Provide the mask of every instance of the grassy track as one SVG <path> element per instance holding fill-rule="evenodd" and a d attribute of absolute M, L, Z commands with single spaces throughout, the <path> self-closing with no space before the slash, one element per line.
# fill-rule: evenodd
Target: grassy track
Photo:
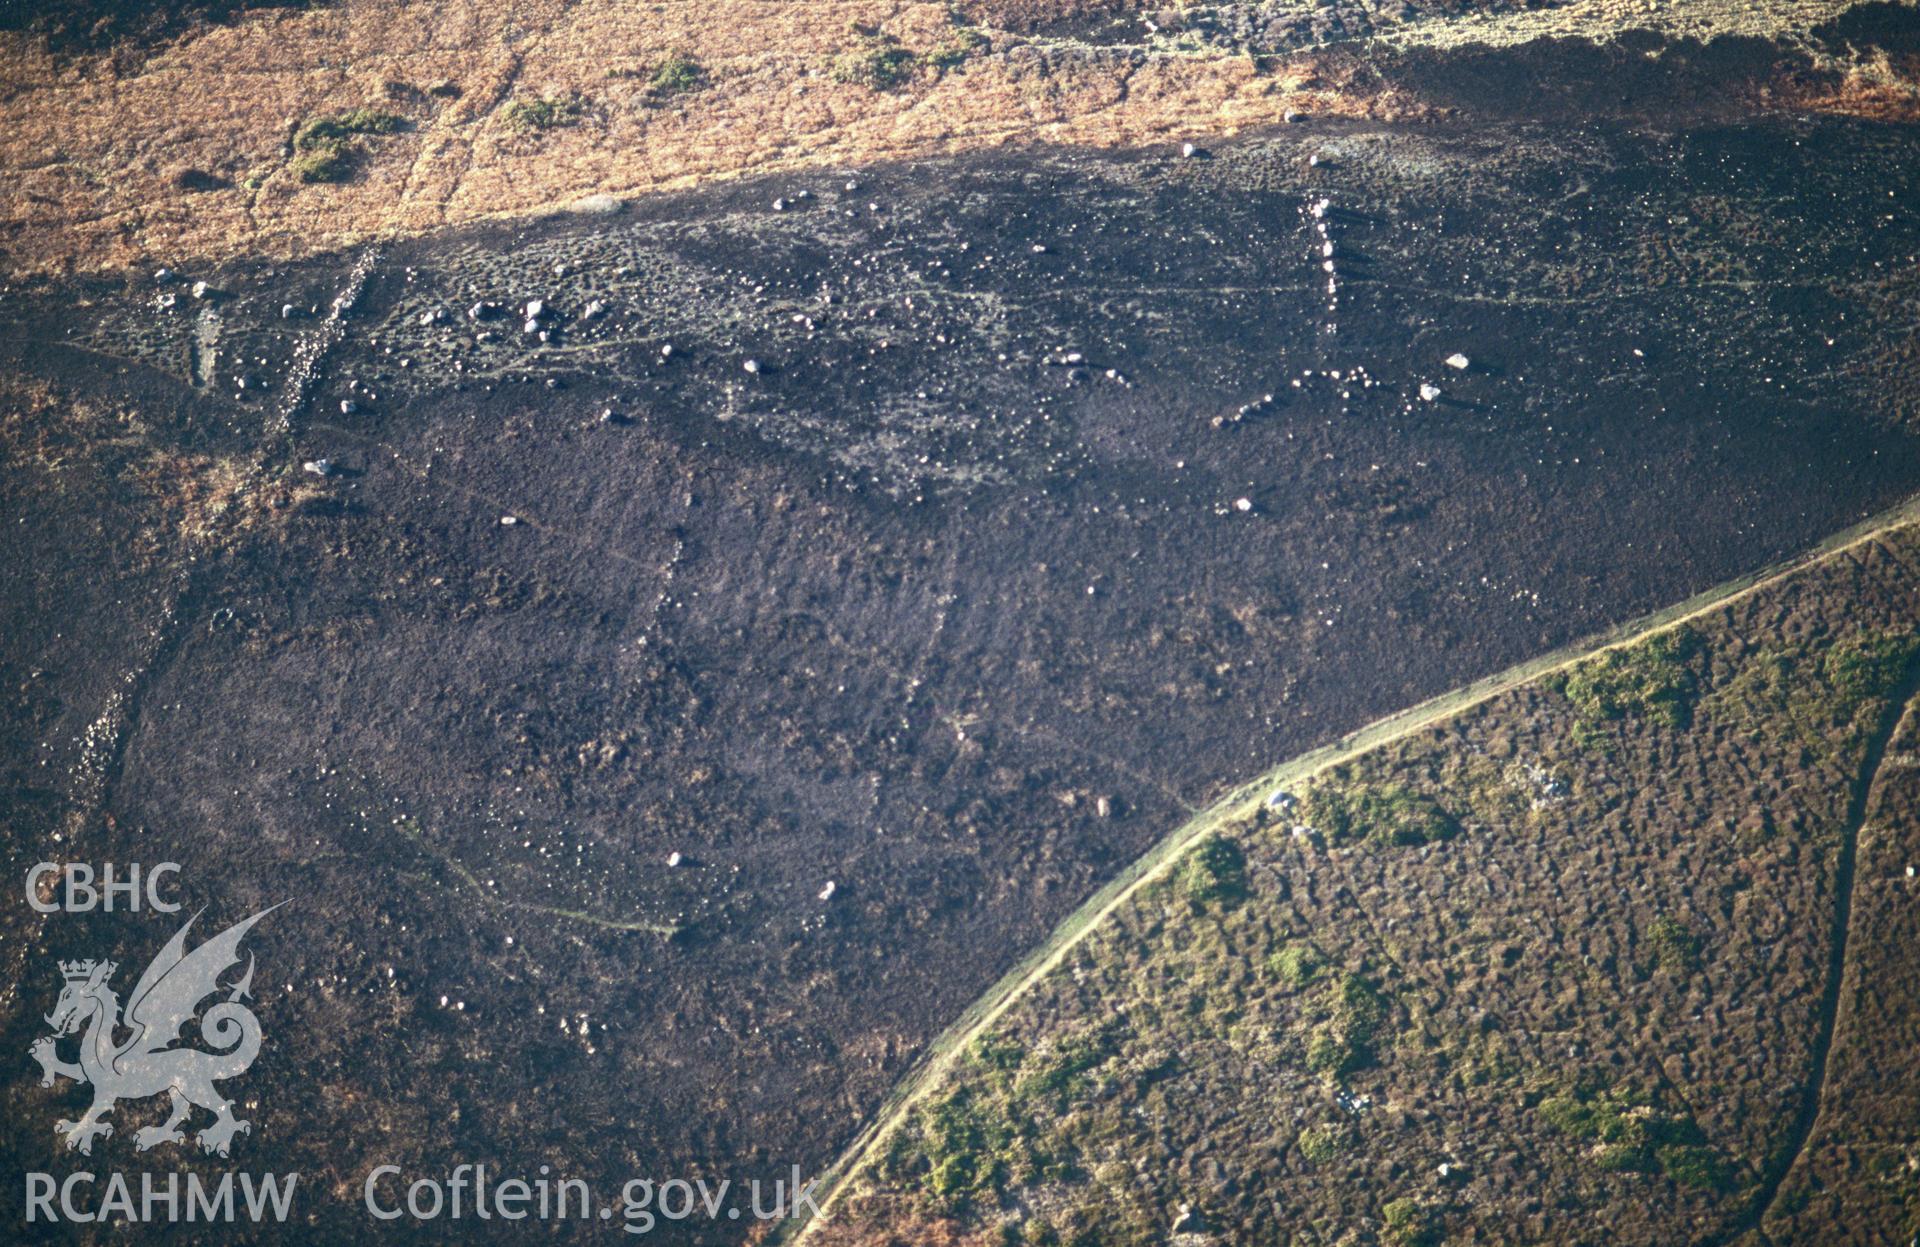
<path fill-rule="evenodd" d="M 817 1203 L 824 1221 L 889 1135 L 936 1085 L 961 1052 L 1005 1013 L 1029 988 L 1061 964 L 1087 934 L 1149 882 L 1165 874 L 1188 848 L 1215 830 L 1251 817 L 1266 794 L 1420 731 L 1511 690 L 1610 650 L 1626 646 L 1704 615 L 1815 564 L 1871 542 L 1885 533 L 1920 522 L 1920 495 L 1832 536 L 1808 551 L 1714 587 L 1677 604 L 1460 687 L 1370 723 L 1330 743 L 1297 756 L 1234 789 L 1169 834 L 1094 893 L 941 1033 L 839 1160 L 822 1176 Z M 786 1223 L 772 1241 L 800 1245 L 811 1237 L 816 1218 Z"/>

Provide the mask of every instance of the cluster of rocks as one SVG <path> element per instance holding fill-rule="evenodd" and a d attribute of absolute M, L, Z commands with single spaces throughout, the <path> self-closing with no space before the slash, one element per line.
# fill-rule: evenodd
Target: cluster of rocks
<path fill-rule="evenodd" d="M 1274 405 L 1276 401 L 1274 393 L 1265 393 L 1259 398 L 1241 405 L 1231 415 L 1215 415 L 1210 422 L 1212 427 L 1221 428 L 1228 424 L 1237 424 Z"/>
<path fill-rule="evenodd" d="M 1419 4 L 1403 0 L 1322 0 L 1312 5 L 1301 5 L 1295 0 L 1262 0 L 1256 3 L 1206 4 L 1182 9 L 1166 8 L 1144 15 L 1141 20 L 1150 34 L 1240 52 L 1275 53 L 1358 39 L 1384 33 L 1431 16 L 1451 16 L 1470 11 L 1511 12 L 1533 5 L 1515 0 L 1425 0 Z"/>

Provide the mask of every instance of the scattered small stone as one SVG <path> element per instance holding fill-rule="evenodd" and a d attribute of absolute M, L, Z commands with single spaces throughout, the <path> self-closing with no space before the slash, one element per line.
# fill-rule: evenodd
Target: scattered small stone
<path fill-rule="evenodd" d="M 836 890 L 836 883 L 830 879 L 821 890 L 818 895 L 820 901 L 827 901 L 833 896 Z"/>
<path fill-rule="evenodd" d="M 1034 243 L 1031 249 L 1033 253 L 1038 254 L 1045 253 L 1047 249 L 1046 245 L 1038 243 Z"/>
<path fill-rule="evenodd" d="M 1423 401 L 1432 402 L 1441 397 L 1442 393 L 1440 388 L 1429 383 L 1423 383 L 1419 388 L 1419 394 Z"/>
<path fill-rule="evenodd" d="M 436 307 L 421 314 L 418 322 L 422 327 L 429 326 L 443 322 L 445 318 L 444 309 Z"/>
<path fill-rule="evenodd" d="M 489 318 L 497 312 L 497 305 L 487 301 L 475 302 L 468 310 L 467 315 L 470 321 L 480 321 Z"/>
<path fill-rule="evenodd" d="M 758 374 L 761 369 L 759 362 L 755 359 L 748 358 L 743 364 L 743 370 L 750 374 Z"/>
<path fill-rule="evenodd" d="M 1456 352 L 1446 358 L 1445 363 L 1452 368 L 1463 371 L 1470 367 L 1471 361 L 1465 354 Z"/>
<path fill-rule="evenodd" d="M 786 200 L 781 197 L 777 197 L 773 200 L 772 207 L 776 212 L 785 211 L 787 204 Z"/>
<path fill-rule="evenodd" d="M 670 867 L 679 867 L 684 859 L 682 853 L 678 851 L 672 851 L 667 858 L 667 865 Z"/>
<path fill-rule="evenodd" d="M 501 526 L 510 527 L 518 525 L 520 521 L 517 516 L 508 514 L 502 516 L 499 522 Z"/>
<path fill-rule="evenodd" d="M 165 267 L 161 267 L 153 274 L 153 280 L 158 284 L 170 284 L 175 278 L 175 273 L 169 268 Z"/>
<path fill-rule="evenodd" d="M 298 309 L 292 303 L 287 303 L 282 305 L 280 312 L 281 319 L 288 320 L 295 318 L 298 314 Z"/>
<path fill-rule="evenodd" d="M 1254 510 L 1254 504 L 1250 498 L 1244 497 L 1240 497 L 1234 501 L 1233 506 L 1236 511 L 1243 514 L 1250 513 Z"/>
<path fill-rule="evenodd" d="M 604 313 L 605 305 L 602 301 L 594 300 L 589 302 L 583 310 L 582 319 L 592 319 Z"/>
<path fill-rule="evenodd" d="M 356 414 L 359 410 L 359 406 L 356 401 L 349 399 L 342 399 L 339 404 L 339 410 L 344 415 L 351 415 Z"/>
<path fill-rule="evenodd" d="M 523 333 L 531 335 L 541 333 L 541 324 L 537 319 L 530 317 L 523 322 Z"/>
<path fill-rule="evenodd" d="M 664 359 L 672 357 L 674 349 L 671 344 L 663 344 L 660 349 L 660 356 Z"/>
<path fill-rule="evenodd" d="M 314 460 L 306 461 L 303 465 L 303 469 L 306 473 L 324 478 L 331 476 L 334 470 L 331 460 L 324 458 Z"/>
<path fill-rule="evenodd" d="M 564 387 L 564 383 L 559 377 L 549 377 L 544 380 L 545 388 L 551 391 L 558 390 Z"/>
<path fill-rule="evenodd" d="M 1311 216 L 1317 220 L 1324 219 L 1331 206 L 1330 200 L 1323 197 L 1314 201 L 1310 207 Z"/>
<path fill-rule="evenodd" d="M 212 288 L 208 282 L 201 280 L 195 282 L 191 288 L 192 296 L 197 300 L 204 300 L 211 292 Z"/>
<path fill-rule="evenodd" d="M 543 300 L 537 298 L 528 301 L 525 305 L 524 314 L 527 319 L 537 319 L 545 314 L 546 306 Z"/>
<path fill-rule="evenodd" d="M 1192 159 L 1196 154 L 1198 150 L 1195 144 L 1188 142 L 1182 145 L 1181 153 L 1184 158 Z"/>
<path fill-rule="evenodd" d="M 1095 811 L 1097 816 L 1104 819 L 1112 816 L 1113 806 L 1109 797 L 1103 795 L 1097 798 L 1095 804 Z"/>
<path fill-rule="evenodd" d="M 1302 110 L 1290 109 L 1285 112 L 1284 116 L 1284 120 L 1289 123 L 1299 123 L 1307 120 L 1308 114 Z"/>

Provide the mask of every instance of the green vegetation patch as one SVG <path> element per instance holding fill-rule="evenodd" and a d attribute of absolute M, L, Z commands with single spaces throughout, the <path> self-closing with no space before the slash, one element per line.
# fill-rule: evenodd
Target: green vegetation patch
<path fill-rule="evenodd" d="M 1823 663 L 1824 673 L 1834 691 L 1840 718 L 1848 718 L 1864 703 L 1886 697 L 1896 690 L 1920 650 L 1920 636 L 1913 633 L 1861 632 L 1846 638 L 1828 650 Z"/>
<path fill-rule="evenodd" d="M 1003 1190 L 1010 1182 L 1022 1185 L 1080 1177 L 1078 1149 L 1056 1124 L 1087 1096 L 1093 1073 L 1110 1062 L 1117 1051 L 1110 1035 L 1103 1030 L 1075 1035 L 1042 1052 L 1031 1052 L 1018 1043 L 985 1035 L 968 1050 L 964 1066 L 972 1078 L 918 1110 L 913 1125 L 896 1139 L 885 1164 L 890 1175 L 920 1184 L 943 1206 L 955 1210 L 978 1195 Z"/>
<path fill-rule="evenodd" d="M 1743 656 L 1735 670 L 1702 703 L 1702 712 L 1745 733 L 1785 730 L 1802 745 L 1808 764 L 1836 761 L 1872 728 L 1867 712 L 1895 693 L 1920 653 L 1920 637 L 1912 632 L 1867 629 L 1840 638 L 1765 647 Z"/>
<path fill-rule="evenodd" d="M 1337 1082 L 1374 1063 L 1377 1052 L 1377 1040 L 1389 1013 L 1386 999 L 1372 984 L 1358 974 L 1344 973 L 1330 980 L 1320 997 L 1318 1013 L 1322 1020 L 1314 1027 L 1307 1042 L 1306 1060 L 1309 1070 Z"/>
<path fill-rule="evenodd" d="M 1295 1145 L 1306 1159 L 1316 1164 L 1323 1164 L 1336 1158 L 1352 1146 L 1352 1140 L 1349 1134 L 1337 1127 L 1324 1125 L 1304 1129 L 1295 1137 Z"/>
<path fill-rule="evenodd" d="M 1191 851 L 1180 868 L 1180 885 L 1186 896 L 1198 907 L 1212 905 L 1231 906 L 1244 899 L 1248 893 L 1245 855 L 1239 844 L 1216 834 L 1207 836 Z"/>
<path fill-rule="evenodd" d="M 1703 948 L 1703 940 L 1692 928 L 1670 915 L 1662 915 L 1651 923 L 1647 932 L 1647 939 L 1661 968 L 1677 973 L 1689 972 L 1699 967 Z"/>
<path fill-rule="evenodd" d="M 1601 1169 L 1616 1172 L 1661 1173 L 1683 1185 L 1714 1190 L 1728 1190 L 1733 1175 L 1731 1166 L 1709 1145 L 1690 1115 L 1661 1112 L 1633 1092 L 1584 1083 L 1542 1100 L 1538 1110 L 1548 1123 L 1564 1134 L 1596 1144 L 1592 1157 Z"/>
<path fill-rule="evenodd" d="M 932 68 L 944 71 L 958 67 L 974 54 L 988 46 L 989 40 L 980 30 L 962 27 L 955 30 L 924 54 L 924 62 Z"/>
<path fill-rule="evenodd" d="M 1309 789 L 1302 803 L 1306 822 L 1333 844 L 1362 840 L 1395 845 L 1419 845 L 1449 839 L 1459 831 L 1458 821 L 1433 798 L 1400 785 L 1355 785 L 1324 781 Z"/>
<path fill-rule="evenodd" d="M 359 135 L 385 135 L 395 133 L 405 127 L 405 119 L 395 114 L 368 108 L 359 108 L 332 116 L 308 119 L 296 132 L 294 142 L 295 150 L 308 151 L 324 148 Z"/>
<path fill-rule="evenodd" d="M 1316 979 L 1325 966 L 1325 959 L 1311 945 L 1301 941 L 1295 941 L 1286 945 L 1273 955 L 1269 963 L 1270 968 L 1279 979 L 1295 989 L 1305 988 Z"/>
<path fill-rule="evenodd" d="M 296 130 L 293 140 L 295 153 L 289 167 L 300 181 L 307 183 L 332 183 L 348 180 L 357 164 L 362 151 L 354 140 L 359 136 L 381 136 L 393 134 L 406 126 L 406 119 L 398 115 L 370 108 L 358 108 L 342 113 L 308 119 Z"/>
<path fill-rule="evenodd" d="M 1577 712 L 1576 739 L 1584 745 L 1599 744 L 1601 730 L 1610 724 L 1629 719 L 1648 721 L 1680 729 L 1688 725 L 1698 685 L 1688 663 L 1701 646 L 1700 637 L 1692 628 L 1680 627 L 1656 634 L 1632 646 L 1610 650 L 1567 671 L 1550 676 L 1545 685 L 1568 698 Z"/>
<path fill-rule="evenodd" d="M 542 98 L 517 99 L 508 103 L 503 110 L 503 119 L 509 127 L 522 132 L 532 133 L 575 124 L 585 112 L 583 102 L 572 97 L 558 99 Z"/>
<path fill-rule="evenodd" d="M 345 145 L 314 150 L 297 154 L 288 166 L 299 181 L 307 184 L 344 182 L 351 176 L 356 164 L 355 154 Z"/>
<path fill-rule="evenodd" d="M 911 77 L 918 60 L 914 53 L 892 41 L 880 38 L 869 38 L 859 46 L 843 53 L 832 62 L 829 72 L 834 81 L 867 86 L 877 91 L 899 86 Z"/>
<path fill-rule="evenodd" d="M 694 59 L 685 53 L 675 52 L 668 56 L 654 68 L 649 82 L 653 90 L 661 94 L 675 94 L 693 90 L 702 85 L 705 78 L 705 70 Z"/>
<path fill-rule="evenodd" d="M 1389 1202 L 1381 1208 L 1385 1241 L 1395 1247 L 1434 1247 L 1442 1240 L 1443 1226 L 1437 1209 L 1410 1198 L 1401 1198 Z"/>

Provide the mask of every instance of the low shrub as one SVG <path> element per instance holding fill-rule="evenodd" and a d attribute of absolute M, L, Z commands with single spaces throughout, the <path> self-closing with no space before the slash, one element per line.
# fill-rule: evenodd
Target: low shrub
<path fill-rule="evenodd" d="M 1417 845 L 1447 840 L 1458 832 L 1458 822 L 1432 798 L 1399 785 L 1352 786 L 1331 782 L 1315 784 L 1306 795 L 1302 807 L 1307 823 L 1334 844 L 1363 839 L 1391 845 Z"/>
<path fill-rule="evenodd" d="M 881 39 L 869 39 L 859 46 L 843 53 L 834 60 L 830 68 L 830 75 L 835 81 L 868 86 L 876 90 L 884 90 L 900 85 L 911 77 L 917 59 L 911 51 L 893 42 Z"/>
<path fill-rule="evenodd" d="M 371 108 L 357 108 L 346 112 L 309 119 L 296 129 L 293 139 L 295 154 L 289 166 L 296 177 L 304 183 L 338 183 L 350 177 L 362 153 L 354 140 L 359 136 L 379 136 L 392 134 L 404 128 L 407 120 L 398 115 Z"/>
<path fill-rule="evenodd" d="M 943 71 L 956 68 L 977 51 L 985 47 L 989 42 L 986 36 L 978 30 L 964 27 L 955 30 L 944 39 L 926 52 L 923 59 L 929 67 Z"/>
<path fill-rule="evenodd" d="M 1825 674 L 1835 693 L 1840 719 L 1848 719 L 1861 704 L 1890 694 L 1900 682 L 1920 648 L 1920 637 L 1912 633 L 1876 633 L 1855 634 L 1833 646 L 1826 654 L 1823 665 Z"/>
<path fill-rule="evenodd" d="M 1335 1127 L 1320 1126 L 1303 1130 L 1295 1137 L 1295 1145 L 1308 1160 L 1316 1164 L 1326 1163 L 1345 1151 L 1349 1142 L 1344 1132 Z"/>
<path fill-rule="evenodd" d="M 1385 1229 L 1384 1240 L 1396 1247 L 1431 1247 L 1439 1241 L 1441 1228 L 1437 1210 L 1410 1198 L 1401 1198 L 1389 1202 L 1381 1209 Z"/>
<path fill-rule="evenodd" d="M 1684 923 L 1669 915 L 1661 915 L 1649 925 L 1647 937 L 1660 967 L 1673 972 L 1686 972 L 1698 967 L 1704 944 L 1699 935 Z"/>
<path fill-rule="evenodd" d="M 1283 981 L 1296 989 L 1307 987 L 1318 975 L 1324 965 L 1323 959 L 1311 946 L 1303 942 L 1293 942 L 1280 949 L 1271 960 L 1270 965 L 1275 974 Z"/>
<path fill-rule="evenodd" d="M 1610 650 L 1546 681 L 1546 686 L 1568 698 L 1577 713 L 1576 739 L 1587 745 L 1601 743 L 1600 728 L 1625 719 L 1645 720 L 1675 728 L 1687 727 L 1698 684 L 1687 664 L 1700 647 L 1700 637 L 1691 628 L 1681 627 L 1655 634 L 1632 646 Z"/>
<path fill-rule="evenodd" d="M 1216 903 L 1231 906 L 1247 895 L 1245 855 L 1236 843 L 1219 835 L 1211 835 L 1204 838 L 1190 853 L 1181 867 L 1180 875 L 1181 885 L 1188 898 L 1198 907 Z"/>
<path fill-rule="evenodd" d="M 1681 1143 L 1660 1146 L 1654 1151 L 1659 1170 L 1679 1184 L 1700 1189 L 1724 1190 L 1731 1184 L 1732 1170 L 1726 1161 L 1710 1148 L 1697 1144 Z"/>
<path fill-rule="evenodd" d="M 571 125 L 577 122 L 585 109 L 578 99 L 533 98 L 510 101 L 504 109 L 502 116 L 508 127 L 524 132 L 534 132 Z"/>
<path fill-rule="evenodd" d="M 693 90 L 701 84 L 705 75 L 702 67 L 688 55 L 678 52 L 671 54 L 655 67 L 650 79 L 650 84 L 654 91 L 663 94 L 673 94 Z"/>
<path fill-rule="evenodd" d="M 1537 1109 L 1547 1122 L 1562 1133 L 1597 1144 L 1593 1154 L 1598 1166 L 1606 1171 L 1661 1173 L 1682 1185 L 1724 1190 L 1732 1181 L 1733 1167 L 1707 1143 L 1703 1132 L 1689 1115 L 1662 1112 L 1629 1091 L 1581 1085 L 1544 1099 Z"/>
<path fill-rule="evenodd" d="M 320 150 L 343 142 L 359 135 L 388 135 L 403 129 L 407 121 L 398 115 L 370 108 L 358 108 L 344 113 L 308 119 L 295 133 L 294 146 L 299 151 Z"/>

